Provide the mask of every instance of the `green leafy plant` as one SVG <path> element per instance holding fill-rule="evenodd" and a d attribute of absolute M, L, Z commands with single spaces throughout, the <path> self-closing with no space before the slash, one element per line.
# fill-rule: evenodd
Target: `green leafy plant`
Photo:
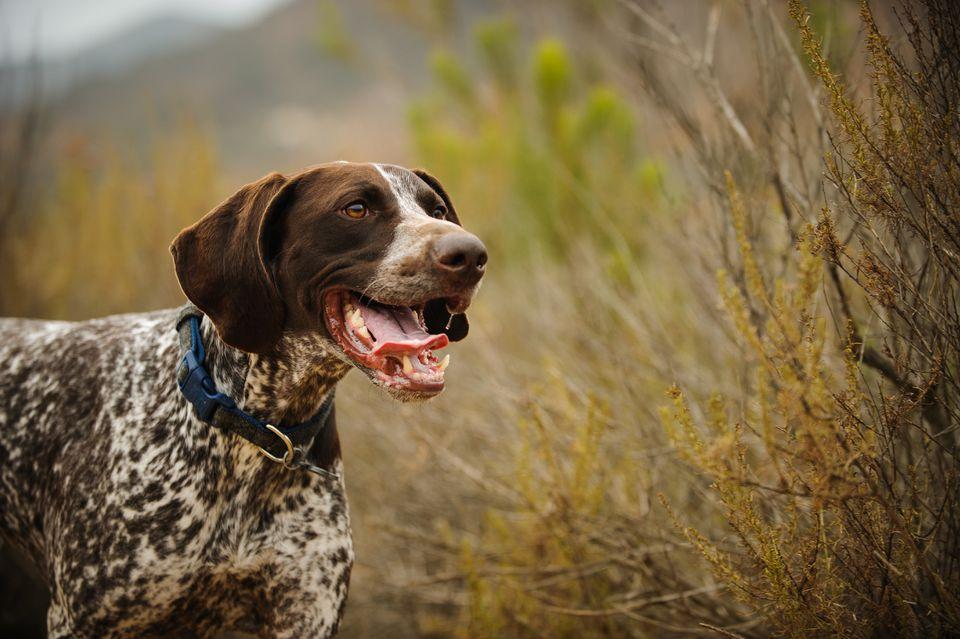
<path fill-rule="evenodd" d="M 435 93 L 411 110 L 410 119 L 418 155 L 427 165 L 443 167 L 443 177 L 458 194 L 461 204 L 488 237 L 493 235 L 491 245 L 513 256 L 543 251 L 564 256 L 577 237 L 606 235 L 607 246 L 639 251 L 642 233 L 622 233 L 622 224 L 638 225 L 655 213 L 663 180 L 661 164 L 644 155 L 636 140 L 636 114 L 618 92 L 608 85 L 587 83 L 560 40 L 543 39 L 528 52 L 520 46 L 516 26 L 507 20 L 479 25 L 476 32 L 480 68 L 471 71 L 448 53 L 440 52 L 434 56 Z"/>

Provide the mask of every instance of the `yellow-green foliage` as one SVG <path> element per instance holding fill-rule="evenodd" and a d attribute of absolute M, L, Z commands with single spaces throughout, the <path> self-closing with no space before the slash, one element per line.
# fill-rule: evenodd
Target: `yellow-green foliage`
<path fill-rule="evenodd" d="M 435 91 L 410 112 L 417 153 L 424 164 L 437 167 L 476 227 L 480 227 L 494 249 L 515 257 L 542 250 L 563 254 L 579 236 L 604 237 L 611 247 L 626 242 L 632 250 L 641 247 L 643 234 L 630 231 L 656 211 L 663 173 L 659 163 L 643 155 L 636 141 L 636 114 L 615 89 L 605 84 L 588 82 L 561 41 L 553 39 L 540 40 L 529 50 L 521 45 L 516 27 L 509 20 L 483 24 L 476 29 L 479 69 L 468 68 L 446 51 L 434 55 Z"/>
<path fill-rule="evenodd" d="M 575 637 L 610 624 L 601 616 L 587 622 L 555 613 L 569 601 L 582 601 L 601 606 L 608 589 L 606 554 L 589 539 L 595 519 L 601 514 L 612 461 L 599 446 L 603 431 L 609 427 L 609 419 L 595 399 L 578 395 L 564 386 L 558 370 L 547 388 L 534 390 L 539 395 L 552 401 L 548 409 L 544 403 L 531 404 L 518 424 L 515 487 L 521 510 L 506 512 L 489 510 L 483 524 L 482 548 L 495 550 L 496 556 L 479 563 L 470 544 L 464 545 L 460 564 L 467 580 L 469 603 L 464 612 L 460 635 L 466 637 L 535 636 L 548 627 L 552 637 Z M 490 568 L 492 558 L 497 566 Z"/>
<path fill-rule="evenodd" d="M 315 38 L 318 49 L 323 53 L 335 59 L 342 61 L 349 61 L 357 56 L 357 48 L 350 31 L 346 26 L 340 9 L 335 3 L 328 0 L 321 0 L 317 6 L 318 17 L 317 28 Z"/>
<path fill-rule="evenodd" d="M 958 355 L 955 264 L 949 257 L 958 240 L 948 229 L 960 198 L 957 186 L 957 82 L 930 81 L 931 61 L 957 60 L 955 32 L 937 20 L 952 8 L 935 0 L 925 3 L 930 23 L 923 26 L 911 10 L 906 13 L 919 71 L 888 45 L 866 3 L 861 8 L 875 100 L 872 113 L 866 113 L 827 62 L 803 5 L 790 4 L 815 75 L 823 82 L 836 129 L 834 150 L 825 167 L 840 196 L 801 237 L 786 274 L 768 283 L 745 231 L 747 211 L 728 173 L 728 201 L 742 270 L 735 278 L 722 271 L 718 279 L 724 307 L 755 373 L 737 397 L 716 397 L 696 415 L 679 388 L 670 389 L 671 406 L 662 409 L 663 422 L 684 459 L 710 480 L 732 540 L 676 511 L 675 522 L 713 568 L 716 577 L 783 637 L 949 637 L 960 632 L 960 574 L 956 560 L 958 532 L 956 492 L 960 479 L 955 436 Z M 819 288 L 826 265 L 837 297 L 825 297 Z M 855 250 L 839 239 L 838 223 L 860 242 Z M 879 325 L 874 336 L 862 336 L 863 314 Z M 841 330 L 827 330 L 833 313 Z"/>
<path fill-rule="evenodd" d="M 567 286 L 533 293 L 517 282 L 497 292 L 505 326 L 496 332 L 524 336 L 533 343 L 515 346 L 512 340 L 476 337 L 471 346 L 495 360 L 487 366 L 483 355 L 469 358 L 479 375 L 473 392 L 487 393 L 506 385 L 495 407 L 458 416 L 458 434 L 471 437 L 490 433 L 474 466 L 487 488 L 482 494 L 480 521 L 463 518 L 438 526 L 439 535 L 453 548 L 442 555 L 445 572 L 457 575 L 463 607 L 440 629 L 460 637 L 644 637 L 666 632 L 679 637 L 697 631 L 696 620 L 703 617 L 722 625 L 734 625 L 743 613 L 734 602 L 716 603 L 723 589 L 701 570 L 689 570 L 697 561 L 690 548 L 673 535 L 668 521 L 655 503 L 657 486 L 679 499 L 688 498 L 689 477 L 682 477 L 661 433 L 650 427 L 654 403 L 653 386 L 639 385 L 652 372 L 640 352 L 644 337 L 616 321 L 616 312 L 637 313 L 645 301 L 628 295 L 621 297 L 602 286 L 591 288 L 603 275 L 595 254 L 582 254 L 578 267 L 559 269 L 538 264 L 529 285 L 538 286 L 537 272 L 566 278 Z M 593 312 L 589 322 L 560 317 L 540 324 L 536 318 L 566 311 L 583 318 L 577 302 Z M 536 358 L 528 373 L 511 369 L 519 355 Z M 693 502 L 688 512 L 711 516 Z M 453 398 L 450 409 L 462 406 L 462 398 Z M 540 310 L 523 312 L 523 304 Z"/>
<path fill-rule="evenodd" d="M 14 232 L 2 239 L 12 267 L 1 275 L 9 304 L 5 314 L 65 318 L 84 318 L 106 313 L 148 309 L 177 304 L 181 298 L 174 276 L 167 246 L 179 230 L 192 223 L 215 204 L 217 171 L 212 142 L 195 126 L 186 125 L 156 141 L 147 157 L 141 160 L 115 148 L 98 153 L 75 147 L 60 163 L 39 205 L 15 221 Z"/>
<path fill-rule="evenodd" d="M 944 525 L 943 513 L 927 509 L 925 499 L 936 501 L 956 478 L 956 469 L 914 461 L 901 463 L 897 429 L 911 426 L 900 408 L 878 406 L 865 385 L 852 342 L 841 348 L 829 343 L 818 286 L 822 264 L 811 250 L 812 229 L 796 249 L 797 273 L 768 287 L 753 272 L 752 247 L 741 233 L 737 233 L 746 274 L 744 289 L 734 286 L 725 272 L 718 274 L 723 302 L 757 375 L 736 406 L 726 398 L 714 397 L 701 421 L 694 418 L 680 388 L 670 389 L 671 405 L 662 410 L 663 421 L 682 456 L 711 480 L 736 541 L 735 547 L 710 541 L 697 527 L 682 524 L 684 533 L 710 563 L 719 579 L 773 624 L 784 637 L 946 636 L 959 626 L 957 590 L 945 587 L 952 577 L 945 567 L 928 564 L 938 554 L 929 545 L 931 532 Z M 731 185 L 731 208 L 736 228 L 744 216 L 742 204 Z M 767 320 L 758 324 L 750 308 L 761 308 Z M 883 400 L 892 404 L 903 400 L 889 395 Z"/>
<path fill-rule="evenodd" d="M 745 211 L 731 182 L 731 208 L 745 271 L 745 289 L 734 286 L 725 271 L 718 276 L 723 303 L 755 368 L 755 380 L 735 411 L 726 398 L 714 397 L 702 422 L 694 419 L 679 388 L 670 389 L 671 407 L 662 409 L 664 422 L 681 455 L 711 479 L 739 545 L 733 550 L 720 548 L 693 527 L 683 529 L 690 541 L 705 555 L 719 578 L 747 603 L 756 606 L 788 637 L 827 636 L 860 626 L 864 630 L 848 636 L 869 636 L 884 623 L 879 616 L 857 622 L 856 593 L 866 584 L 880 581 L 885 568 L 857 558 L 863 538 L 889 539 L 900 525 L 874 497 L 879 453 L 874 435 L 864 422 L 863 398 L 850 349 L 846 350 L 847 371 L 841 365 L 844 360 L 825 356 L 826 337 L 818 293 L 821 266 L 804 241 L 797 248 L 797 273 L 789 279 L 777 279 L 770 290 L 763 282 L 742 229 Z M 852 560 L 863 565 L 862 583 L 851 581 L 836 566 Z M 748 309 L 762 307 L 767 320 L 758 325 Z M 850 534 L 849 526 L 859 526 L 858 534 Z"/>
<path fill-rule="evenodd" d="M 812 46 L 811 32 L 800 18 L 801 37 L 839 123 L 838 152 L 826 168 L 849 181 L 847 200 L 892 223 L 893 229 L 866 226 L 878 241 L 853 260 L 837 235 L 851 233 L 849 219 L 837 230 L 836 210 L 789 231 L 796 243 L 784 250 L 765 224 L 797 209 L 765 181 L 742 195 L 729 172 L 715 193 L 730 239 L 729 269 L 718 272 L 716 287 L 737 356 L 725 359 L 722 344 L 704 325 L 683 323 L 703 291 L 680 291 L 672 298 L 643 286 L 664 274 L 675 287 L 684 279 L 638 249 L 653 248 L 625 230 L 638 228 L 665 241 L 677 237 L 650 222 L 633 202 L 611 209 L 599 167 L 613 167 L 622 188 L 643 164 L 632 146 L 600 142 L 615 129 L 627 137 L 635 123 L 614 93 L 584 87 L 560 43 L 545 40 L 536 47 L 524 79 L 503 72 L 510 27 L 501 24 L 480 35 L 495 54 L 481 83 L 449 56 L 436 59 L 440 98 L 413 113 L 418 142 L 425 161 L 445 168 L 470 207 L 469 222 L 477 221 L 516 265 L 517 242 L 571 258 L 568 266 L 536 264 L 519 283 L 499 288 L 497 315 L 505 325 L 517 321 L 512 305 L 528 305 L 541 320 L 512 330 L 540 346 L 489 341 L 506 352 L 501 368 L 484 369 L 520 395 L 512 411 L 500 410 L 508 465 L 484 466 L 489 484 L 482 521 L 458 538 L 441 526 L 453 547 L 446 561 L 462 579 L 456 630 L 463 637 L 685 636 L 946 637 L 960 633 L 956 500 L 959 476 L 950 412 L 956 389 L 930 379 L 955 379 L 951 361 L 930 373 L 940 356 L 953 357 L 949 333 L 956 330 L 955 312 L 930 304 L 947 321 L 941 332 L 898 333 L 892 313 L 874 317 L 868 338 L 855 314 L 872 308 L 862 296 L 836 298 L 825 286 L 846 274 L 883 308 L 904 309 L 918 290 L 930 290 L 913 245 L 883 256 L 883 241 L 921 219 L 951 228 L 936 198 L 955 203 L 950 140 L 934 140 L 930 132 L 955 130 L 941 119 L 915 113 L 873 120 L 863 115 Z M 678 467 L 650 427 L 650 389 L 680 370 L 655 364 L 656 345 L 669 333 L 682 331 L 696 357 L 693 364 L 714 374 L 671 386 L 660 419 L 682 465 Z M 905 366 L 918 350 L 905 337 L 931 335 L 940 350 L 927 352 L 926 366 Z M 625 234 L 620 270 L 610 270 L 611 222 Z M 922 158 L 900 126 L 928 127 L 921 139 L 938 154 Z M 954 239 L 924 235 L 930 255 L 952 255 Z M 944 260 L 927 262 L 948 292 L 938 299 L 955 300 L 955 282 L 941 275 Z M 525 380 L 509 368 L 512 356 L 541 364 Z M 919 282 L 904 280 L 888 262 L 913 262 Z M 868 21 L 869 44 L 876 56 L 886 44 Z M 893 66 L 886 65 L 887 83 L 881 101 L 897 92 Z M 551 269 L 550 293 L 539 293 L 538 269 Z M 703 378 L 725 389 L 706 395 Z M 663 509 L 644 502 L 659 490 Z M 578 204 L 591 200 L 605 204 L 586 212 Z M 886 369 L 878 349 L 896 360 Z M 900 175 L 910 162 L 920 173 Z M 557 304 L 540 311 L 545 296 Z"/>

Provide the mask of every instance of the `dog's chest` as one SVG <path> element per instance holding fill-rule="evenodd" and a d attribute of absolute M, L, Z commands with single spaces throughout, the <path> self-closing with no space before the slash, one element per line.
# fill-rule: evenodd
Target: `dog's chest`
<path fill-rule="evenodd" d="M 249 481 L 228 486 L 226 499 L 218 499 L 211 511 L 204 513 L 203 535 L 207 541 L 205 547 L 198 548 L 204 563 L 229 566 L 231 570 L 256 569 L 265 562 L 294 560 L 294 566 L 300 566 L 300 558 L 312 560 L 314 569 L 327 563 L 324 559 L 350 547 L 350 528 L 344 488 L 341 480 L 314 475 L 302 470 L 288 470 L 268 462 L 253 449 L 245 450 L 238 465 L 258 467 L 265 473 L 286 475 L 286 483 Z M 264 495 L 264 485 L 271 487 Z M 257 478 L 256 474 L 246 476 Z"/>
<path fill-rule="evenodd" d="M 297 589 L 310 596 L 336 598 L 337 578 L 351 567 L 353 556 L 348 514 L 343 484 L 339 481 L 273 466 L 253 450 L 247 450 L 235 461 L 234 472 L 250 480 L 241 482 L 223 482 L 215 496 L 201 486 L 212 479 L 208 476 L 183 484 L 183 490 L 169 492 L 155 507 L 159 512 L 169 503 L 183 504 L 178 519 L 167 523 L 175 538 L 144 545 L 144 568 L 156 574 L 169 586 L 175 576 L 178 586 L 169 589 L 198 600 L 197 604 L 228 607 L 234 598 L 214 589 L 204 592 L 211 580 L 221 583 L 226 592 L 232 590 L 231 583 L 261 586 L 248 590 L 259 591 L 266 600 L 285 596 L 284 589 Z M 287 475 L 282 483 L 266 478 L 277 473 Z M 262 469 L 262 475 L 246 472 L 249 467 Z M 159 588 L 157 594 L 161 597 L 166 588 Z"/>
<path fill-rule="evenodd" d="M 240 452 L 222 455 L 215 445 L 197 467 L 184 461 L 194 456 L 185 453 L 171 467 L 139 466 L 139 491 L 126 482 L 123 490 L 111 491 L 106 497 L 107 511 L 123 511 L 122 523 L 98 537 L 98 548 L 67 555 L 83 567 L 84 581 L 90 587 L 73 605 L 81 610 L 92 601 L 98 602 L 89 617 L 95 628 L 117 627 L 137 636 L 167 636 L 177 628 L 197 627 L 199 636 L 223 626 L 269 626 L 276 611 L 302 610 L 304 598 L 312 603 L 312 614 L 335 625 L 341 614 L 354 558 L 343 482 L 298 471 L 287 470 L 264 459 L 253 447 L 244 447 Z M 77 538 L 67 525 L 65 538 Z"/>

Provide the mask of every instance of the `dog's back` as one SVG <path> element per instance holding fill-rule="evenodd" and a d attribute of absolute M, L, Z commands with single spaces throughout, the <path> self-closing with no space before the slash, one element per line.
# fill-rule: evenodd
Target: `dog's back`
<path fill-rule="evenodd" d="M 78 388 L 76 377 L 64 373 L 75 370 L 83 349 L 66 348 L 67 341 L 84 332 L 80 324 L 3 318 L 0 322 L 0 420 L 0 519 L 4 536 L 25 551 L 34 561 L 41 562 L 44 515 L 40 502 L 53 488 L 50 471 L 57 464 L 63 447 L 63 427 L 55 427 L 50 415 L 64 412 L 66 420 L 72 404 L 74 410 L 89 411 L 88 401 L 100 392 L 92 383 Z M 74 413 L 72 421 L 80 433 L 85 427 L 84 420 Z"/>
<path fill-rule="evenodd" d="M 0 519 L 5 536 L 13 538 L 35 561 L 42 562 L 43 535 L 51 533 L 50 516 L 72 496 L 83 500 L 94 495 L 78 496 L 77 491 L 90 491 L 84 479 L 89 471 L 106 462 L 113 446 L 111 416 L 126 416 L 137 396 L 156 396 L 165 372 L 157 369 L 157 356 L 149 356 L 167 342 L 170 357 L 175 358 L 175 340 L 161 340 L 161 325 L 172 326 L 171 311 L 157 313 L 117 316 L 85 322 L 61 322 L 15 319 L 0 319 L 0 443 Z"/>

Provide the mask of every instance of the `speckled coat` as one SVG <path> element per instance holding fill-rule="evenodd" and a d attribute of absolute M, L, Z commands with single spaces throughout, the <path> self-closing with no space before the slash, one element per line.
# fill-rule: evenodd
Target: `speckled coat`
<path fill-rule="evenodd" d="M 51 638 L 209 637 L 223 629 L 247 630 L 265 637 L 332 637 L 343 612 L 353 555 L 342 480 L 288 469 L 263 458 L 255 445 L 200 421 L 178 389 L 175 374 L 180 357 L 176 324 L 178 309 L 74 323 L 0 319 L 0 534 L 34 561 L 52 591 L 48 622 Z M 372 355 L 371 343 L 351 342 L 341 299 L 393 307 L 392 313 L 420 314 L 420 337 L 442 333 L 454 342 L 468 333 L 464 313 L 480 284 L 487 255 L 479 239 L 463 230 L 447 193 L 431 175 L 394 166 L 338 162 L 314 167 L 289 178 L 275 173 L 242 188 L 175 239 L 172 248 L 177 276 L 184 293 L 206 316 L 201 326 L 208 369 L 218 388 L 259 419 L 283 426 L 302 423 L 315 414 L 347 371 L 354 367 L 399 400 L 424 399 L 442 390 L 442 371 L 436 357 L 400 368 Z M 309 449 L 310 462 L 336 472 L 342 467 L 333 413 Z M 432 366 L 429 379 L 417 371 Z"/>
<path fill-rule="evenodd" d="M 254 446 L 197 420 L 178 390 L 174 376 L 179 357 L 174 310 L 118 316 L 80 323 L 0 320 L 0 519 L 4 536 L 18 544 L 40 568 L 51 588 L 50 637 L 205 637 L 226 626 L 281 637 L 320 637 L 335 634 L 345 601 L 353 556 L 344 488 L 340 481 L 304 472 L 293 472 L 265 461 Z M 321 340 L 287 338 L 273 357 L 251 356 L 223 344 L 205 319 L 202 329 L 210 371 L 220 389 L 244 400 L 246 409 L 264 415 L 289 411 L 291 398 L 310 397 L 316 405 L 294 407 L 298 412 L 314 410 L 349 366 L 327 353 Z M 339 470 L 339 447 L 332 417 L 313 452 Z M 304 384 L 319 392 L 301 393 Z"/>

